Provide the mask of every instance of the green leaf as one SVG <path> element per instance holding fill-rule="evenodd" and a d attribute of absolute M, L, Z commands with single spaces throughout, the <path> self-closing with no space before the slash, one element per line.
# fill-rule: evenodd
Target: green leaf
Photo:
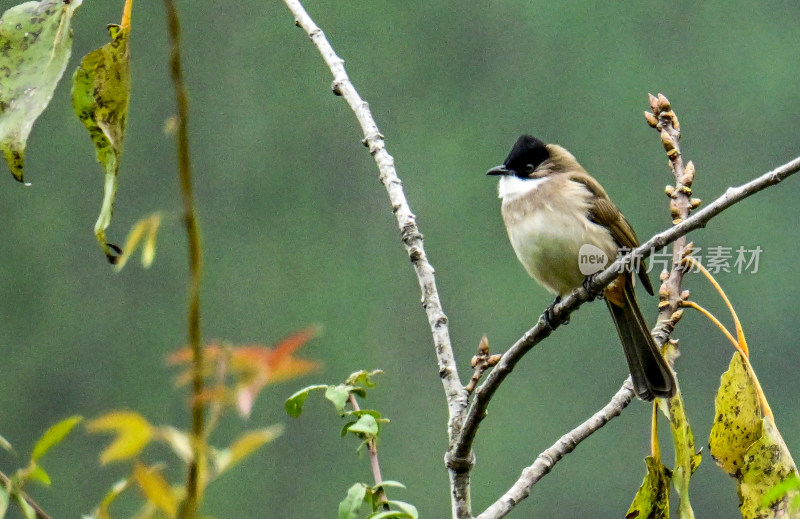
<path fill-rule="evenodd" d="M 700 452 L 696 450 L 692 430 L 687 419 L 681 393 L 679 389 L 676 396 L 667 400 L 658 400 L 669 420 L 675 449 L 675 465 L 672 471 L 671 479 L 679 496 L 678 511 L 678 518 L 683 519 L 694 519 L 694 515 L 689 498 L 689 483 L 692 475 L 700 464 L 701 458 Z"/>
<path fill-rule="evenodd" d="M 133 476 L 119 481 L 113 485 L 111 490 L 106 494 L 93 515 L 97 517 L 97 519 L 111 519 L 111 517 L 108 510 L 110 506 L 131 484 L 133 480 Z"/>
<path fill-rule="evenodd" d="M 763 496 L 761 504 L 762 507 L 766 507 L 777 500 L 782 498 L 791 491 L 800 491 L 800 477 L 793 475 L 769 489 L 769 491 Z"/>
<path fill-rule="evenodd" d="M 37 442 L 33 450 L 31 461 L 37 461 L 51 448 L 61 442 L 74 427 L 83 420 L 83 417 L 76 415 L 63 420 L 48 429 Z"/>
<path fill-rule="evenodd" d="M 385 480 L 379 484 L 372 487 L 377 490 L 388 487 L 405 489 L 406 487 L 405 485 L 397 481 L 391 480 Z"/>
<path fill-rule="evenodd" d="M 45 470 L 39 465 L 35 464 L 27 474 L 26 480 L 30 480 L 37 481 L 41 483 L 46 486 L 51 486 L 51 480 L 49 476 Z"/>
<path fill-rule="evenodd" d="M 364 434 L 373 437 L 377 436 L 379 432 L 379 424 L 371 414 L 364 414 L 354 423 L 348 427 L 348 432 Z"/>
<path fill-rule="evenodd" d="M 383 370 L 376 370 L 369 372 L 361 370 L 351 374 L 344 383 L 354 386 L 361 386 L 367 388 L 372 388 L 376 386 L 376 383 L 371 380 L 375 375 L 382 374 Z"/>
<path fill-rule="evenodd" d="M 33 124 L 50 102 L 54 91 L 66 67 L 71 53 L 72 39 L 71 21 L 76 10 L 83 1 L 43 0 L 22 3 L 7 10 L 0 21 L 0 146 L 13 175 L 18 181 L 23 182 L 23 169 L 26 143 Z"/>
<path fill-rule="evenodd" d="M 346 497 L 339 503 L 338 512 L 338 519 L 358 519 L 358 513 L 364 501 L 367 491 L 367 486 L 362 483 L 357 483 L 349 488 Z"/>
<path fill-rule="evenodd" d="M 9 452 L 13 452 L 13 448 L 11 444 L 4 437 L 0 436 L 0 447 Z"/>
<path fill-rule="evenodd" d="M 23 514 L 26 519 L 37 519 L 37 515 L 35 510 L 24 498 L 21 493 L 14 493 L 13 497 L 20 509 L 22 510 Z"/>
<path fill-rule="evenodd" d="M 400 509 L 405 515 L 413 519 L 418 519 L 419 515 L 416 507 L 408 503 L 402 501 L 390 500 L 390 505 Z"/>
<path fill-rule="evenodd" d="M 388 510 L 390 511 L 384 511 L 371 514 L 366 519 L 381 519 L 398 518 L 407 519 L 413 517 L 417 517 L 403 511 Z"/>
<path fill-rule="evenodd" d="M 791 501 L 800 494 L 797 490 L 788 491 L 779 498 L 769 502 L 766 506 L 761 503 L 772 488 L 798 476 L 797 469 L 785 443 L 771 417 L 764 417 L 762 421 L 762 435 L 746 452 L 741 471 L 741 480 L 738 490 L 741 502 L 740 510 L 744 519 L 755 518 L 764 519 L 782 517 L 797 517 L 796 511 L 791 510 Z"/>
<path fill-rule="evenodd" d="M 627 513 L 625 518 L 648 519 L 669 519 L 669 485 L 671 477 L 670 471 L 658 461 L 649 455 L 645 460 L 647 468 L 647 473 Z"/>
<path fill-rule="evenodd" d="M 8 508 L 9 501 L 9 497 L 7 489 L 4 486 L 0 485 L 0 519 L 4 518 Z"/>
<path fill-rule="evenodd" d="M 130 93 L 130 60 L 128 44 L 130 25 L 108 25 L 112 42 L 85 55 L 73 76 L 72 96 L 74 112 L 87 129 L 96 149 L 96 156 L 105 173 L 104 194 L 101 210 L 94 229 L 96 237 L 111 264 L 116 262 L 122 250 L 106 241 L 105 232 L 111 222 L 114 200 L 117 187 L 117 176 L 122 153 L 124 136 Z"/>
<path fill-rule="evenodd" d="M 332 402 L 339 414 L 342 415 L 346 412 L 344 409 L 349 397 L 352 386 L 343 384 L 335 386 L 328 386 L 325 394 L 325 398 Z"/>
<path fill-rule="evenodd" d="M 745 457 L 745 453 L 762 434 L 761 409 L 755 387 L 746 369 L 740 354 L 736 352 L 733 356 L 728 369 L 721 377 L 721 383 L 716 397 L 714 425 L 711 430 L 709 441 L 710 453 L 720 467 L 731 476 L 739 477 Z"/>
<path fill-rule="evenodd" d="M 328 385 L 313 385 L 302 389 L 296 392 L 287 399 L 284 406 L 287 413 L 294 418 L 300 417 L 304 403 L 312 390 L 327 389 Z"/>

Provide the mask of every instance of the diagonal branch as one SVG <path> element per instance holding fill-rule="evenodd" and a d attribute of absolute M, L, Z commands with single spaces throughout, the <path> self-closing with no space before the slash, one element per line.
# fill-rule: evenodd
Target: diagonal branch
<path fill-rule="evenodd" d="M 590 298 L 589 292 L 582 287 L 575 290 L 556 305 L 552 312 L 551 327 L 546 324 L 545 315 L 541 315 L 536 325 L 527 332 L 504 354 L 497 365 L 475 392 L 475 398 L 468 411 L 461 436 L 451 450 L 453 455 L 459 458 L 468 457 L 478 428 L 486 413 L 489 402 L 499 386 L 525 354 L 567 319 L 569 315 Z M 629 267 L 635 258 L 645 258 L 693 230 L 704 227 L 709 221 L 729 207 L 766 188 L 774 185 L 800 170 L 800 157 L 799 157 L 740 186 L 728 188 L 725 193 L 703 209 L 669 229 L 655 235 L 629 254 L 619 258 L 606 269 L 594 278 L 589 287 L 593 293 L 598 293 L 616 277 L 620 271 Z"/>
<path fill-rule="evenodd" d="M 295 18 L 295 23 L 307 33 L 331 71 L 333 76 L 332 89 L 335 94 L 343 97 L 354 113 L 360 125 L 364 137 L 362 142 L 367 146 L 379 169 L 379 177 L 386 190 L 401 233 L 403 244 L 415 270 L 422 295 L 422 304 L 427 316 L 433 338 L 440 376 L 443 384 L 449 410 L 448 430 L 451 441 L 460 431 L 467 402 L 467 394 L 459 378 L 450 339 L 447 318 L 443 311 L 436 286 L 434 271 L 426 256 L 423 245 L 423 237 L 416 223 L 416 217 L 411 210 L 396 172 L 393 157 L 386 151 L 384 139 L 373 118 L 368 105 L 360 96 L 347 75 L 343 60 L 336 54 L 322 31 L 314 22 L 298 0 L 283 0 Z M 462 497 L 454 497 L 462 506 L 469 501 Z"/>
<path fill-rule="evenodd" d="M 629 376 L 609 403 L 587 420 L 561 437 L 558 441 L 539 455 L 532 465 L 525 468 L 519 478 L 506 493 L 476 518 L 479 519 L 493 519 L 504 517 L 522 500 L 528 497 L 532 487 L 544 476 L 550 472 L 556 463 L 576 448 L 578 444 L 621 413 L 624 408 L 630 403 L 634 394 L 631 380 Z"/>

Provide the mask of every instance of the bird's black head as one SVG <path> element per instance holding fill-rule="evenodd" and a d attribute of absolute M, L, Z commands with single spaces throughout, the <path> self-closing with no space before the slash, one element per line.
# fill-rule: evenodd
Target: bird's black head
<path fill-rule="evenodd" d="M 503 166 L 499 166 L 491 169 L 486 173 L 489 175 L 514 175 L 521 178 L 528 178 L 531 173 L 541 164 L 551 156 L 544 142 L 535 137 L 526 134 L 519 137 L 509 154 L 505 160 Z"/>

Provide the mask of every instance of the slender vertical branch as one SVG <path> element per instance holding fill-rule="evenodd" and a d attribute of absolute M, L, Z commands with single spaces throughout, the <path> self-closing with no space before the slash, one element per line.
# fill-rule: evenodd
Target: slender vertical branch
<path fill-rule="evenodd" d="M 373 438 L 367 441 L 367 446 L 374 480 L 376 486 L 381 485 L 383 482 L 378 455 L 376 442 Z M 381 487 L 377 495 L 378 501 L 382 503 L 384 510 L 389 510 L 389 505 L 385 490 Z M 350 392 L 348 400 L 355 412 L 361 411 L 357 400 L 354 395 Z"/>
<path fill-rule="evenodd" d="M 178 13 L 174 0 L 164 0 L 171 43 L 170 70 L 175 89 L 177 112 L 177 146 L 180 186 L 184 209 L 184 220 L 188 241 L 190 279 L 188 301 L 188 338 L 193 357 L 192 374 L 192 393 L 191 415 L 193 440 L 193 456 L 189 467 L 187 481 L 187 496 L 181 508 L 181 518 L 197 518 L 201 490 L 200 485 L 200 473 L 203 455 L 201 444 L 204 434 L 205 410 L 199 395 L 203 392 L 203 351 L 201 343 L 200 320 L 200 293 L 202 258 L 201 254 L 200 235 L 193 195 L 187 126 L 188 108 L 187 94 L 182 73 L 180 47 L 180 27 Z"/>

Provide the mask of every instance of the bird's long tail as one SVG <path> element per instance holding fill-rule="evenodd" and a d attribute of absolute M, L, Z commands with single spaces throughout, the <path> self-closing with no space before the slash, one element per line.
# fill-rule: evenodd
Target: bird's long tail
<path fill-rule="evenodd" d="M 620 338 L 632 378 L 635 392 L 640 399 L 647 401 L 657 398 L 668 398 L 675 395 L 676 385 L 672 372 L 660 352 L 651 335 L 637 303 L 630 277 L 625 275 L 624 282 L 622 277 L 618 280 L 623 286 L 622 290 L 613 290 L 614 296 L 607 293 L 606 301 Z"/>

